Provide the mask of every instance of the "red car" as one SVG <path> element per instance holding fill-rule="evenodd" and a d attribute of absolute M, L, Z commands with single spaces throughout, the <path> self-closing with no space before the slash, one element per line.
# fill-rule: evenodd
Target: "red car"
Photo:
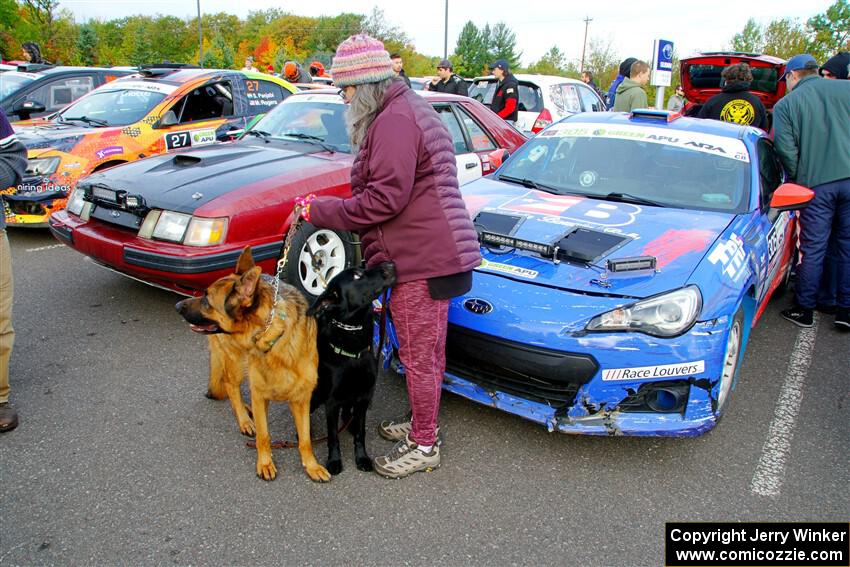
<path fill-rule="evenodd" d="M 721 91 L 721 73 L 726 66 L 745 62 L 750 66 L 753 77 L 751 92 L 761 100 L 767 110 L 770 111 L 776 103 L 785 93 L 786 87 L 785 82 L 779 80 L 784 71 L 786 61 L 772 56 L 738 52 L 705 52 L 680 60 L 680 77 L 687 101 L 684 112 L 688 115 L 695 116 L 706 101 Z"/>
<path fill-rule="evenodd" d="M 336 90 L 306 91 L 288 97 L 236 141 L 156 156 L 95 173 L 79 182 L 64 210 L 52 214 L 48 223 L 55 237 L 103 266 L 147 283 L 185 294 L 196 294 L 222 275 L 230 274 L 242 249 L 248 244 L 265 272 L 274 273 L 296 197 L 310 193 L 344 196 L 350 195 L 350 170 L 353 159 L 344 121 L 345 105 Z M 453 139 L 461 184 L 496 170 L 490 159 L 515 150 L 527 140 L 522 134 L 474 99 L 444 94 L 423 92 L 445 123 Z M 314 296 L 324 289 L 323 283 L 358 260 L 357 236 L 304 225 L 293 238 L 285 279 Z"/>

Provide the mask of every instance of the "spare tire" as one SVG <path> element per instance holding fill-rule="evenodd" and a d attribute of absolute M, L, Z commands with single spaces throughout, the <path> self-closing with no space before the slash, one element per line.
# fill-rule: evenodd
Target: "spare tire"
<path fill-rule="evenodd" d="M 318 297 L 325 289 L 326 283 L 343 270 L 355 265 L 357 254 L 356 240 L 350 232 L 318 228 L 307 222 L 301 224 L 292 239 L 285 272 L 283 276 L 284 280 L 299 289 L 309 298 Z"/>

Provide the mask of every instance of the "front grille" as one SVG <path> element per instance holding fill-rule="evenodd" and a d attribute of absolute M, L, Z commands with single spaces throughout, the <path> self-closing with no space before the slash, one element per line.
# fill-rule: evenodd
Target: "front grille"
<path fill-rule="evenodd" d="M 598 370 L 598 364 L 592 356 L 553 350 L 529 345 L 473 331 L 450 324 L 447 335 L 447 372 L 488 389 L 496 390 L 546 404 L 558 408 L 564 408 L 572 405 L 579 387 L 591 380 Z"/>

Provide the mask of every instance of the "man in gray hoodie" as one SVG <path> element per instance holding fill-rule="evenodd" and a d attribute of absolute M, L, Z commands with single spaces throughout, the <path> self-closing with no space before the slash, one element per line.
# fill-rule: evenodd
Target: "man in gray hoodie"
<path fill-rule="evenodd" d="M 636 61 L 631 66 L 629 77 L 624 79 L 617 88 L 615 102 L 612 111 L 619 111 L 630 112 L 637 108 L 648 108 L 648 96 L 642 87 L 648 83 L 650 72 L 648 64 L 642 61 Z"/>

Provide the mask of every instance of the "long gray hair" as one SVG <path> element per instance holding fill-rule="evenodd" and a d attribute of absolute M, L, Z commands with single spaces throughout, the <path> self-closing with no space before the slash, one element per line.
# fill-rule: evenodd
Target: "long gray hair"
<path fill-rule="evenodd" d="M 357 85 L 356 92 L 349 105 L 346 118 L 347 127 L 351 143 L 356 151 L 366 138 L 368 129 L 374 120 L 383 103 L 386 91 L 394 82 L 401 79 L 393 77 L 376 83 L 368 83 Z"/>

